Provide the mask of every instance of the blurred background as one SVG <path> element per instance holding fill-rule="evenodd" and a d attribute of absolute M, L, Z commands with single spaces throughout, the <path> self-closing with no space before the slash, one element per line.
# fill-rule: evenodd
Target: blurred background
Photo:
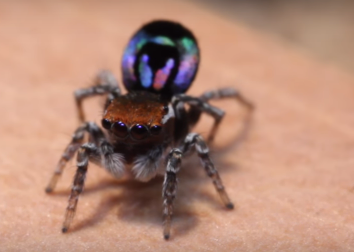
<path fill-rule="evenodd" d="M 229 19 L 237 22 L 241 22 L 262 32 L 266 32 L 306 51 L 324 61 L 330 62 L 349 72 L 353 72 L 354 60 L 354 27 L 353 16 L 354 4 L 353 0 L 218 0 L 188 0 L 187 1 L 194 2 L 211 9 Z"/>

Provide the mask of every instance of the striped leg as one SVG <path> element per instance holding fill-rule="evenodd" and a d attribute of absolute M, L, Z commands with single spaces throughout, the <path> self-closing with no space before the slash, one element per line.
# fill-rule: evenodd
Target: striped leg
<path fill-rule="evenodd" d="M 79 117 L 80 122 L 84 122 L 85 118 L 82 106 L 82 102 L 85 98 L 94 96 L 99 95 L 103 95 L 108 94 L 108 96 L 105 109 L 110 102 L 110 101 L 116 97 L 120 96 L 121 92 L 117 81 L 112 73 L 108 71 L 101 71 L 97 76 L 94 82 L 94 86 L 86 88 L 76 90 L 74 94 L 75 96 L 78 114 L 78 119 Z"/>
<path fill-rule="evenodd" d="M 173 202 L 175 198 L 176 194 L 177 186 L 177 179 L 176 175 L 180 169 L 181 165 L 182 152 L 178 149 L 173 149 L 168 156 L 168 164 L 167 162 L 166 172 L 163 185 L 163 209 L 164 229 L 163 234 L 166 241 L 170 236 L 170 232 L 171 222 L 173 211 Z"/>
<path fill-rule="evenodd" d="M 186 138 L 183 147 L 183 154 L 187 152 L 194 147 L 197 152 L 198 156 L 199 156 L 207 174 L 212 180 L 216 190 L 219 194 L 225 206 L 229 209 L 233 209 L 234 207 L 233 203 L 230 200 L 226 192 L 221 179 L 217 170 L 214 165 L 209 156 L 209 149 L 207 145 L 203 139 L 199 134 L 194 133 L 190 133 Z"/>
<path fill-rule="evenodd" d="M 240 93 L 235 89 L 231 88 L 221 88 L 223 89 L 213 90 L 215 91 L 210 91 L 203 93 L 200 97 L 202 100 L 207 102 L 208 101 L 214 99 L 234 98 L 237 100 L 249 109 L 251 110 L 254 109 L 254 105 L 249 101 Z"/>
<path fill-rule="evenodd" d="M 85 178 L 89 161 L 89 159 L 100 160 L 101 156 L 96 145 L 93 143 L 86 143 L 81 146 L 78 152 L 77 159 L 77 170 L 75 175 L 67 209 L 66 210 L 65 218 L 62 229 L 63 233 L 67 232 L 70 225 L 75 214 L 79 196 L 83 190 L 84 186 Z"/>
<path fill-rule="evenodd" d="M 222 88 L 224 89 L 220 89 L 203 93 L 199 98 L 204 102 L 208 102 L 210 100 L 215 100 L 220 99 L 231 98 L 235 99 L 242 104 L 248 109 L 250 113 L 254 110 L 254 105 L 249 101 L 240 93 L 235 89 L 231 88 Z M 191 107 L 188 114 L 189 119 L 189 123 L 192 127 L 193 126 L 197 123 L 203 110 L 197 106 L 195 107 Z M 219 125 L 222 119 L 222 117 L 217 119 L 214 117 L 215 118 L 215 122 L 211 131 L 208 138 L 208 142 L 211 142 L 214 138 L 217 131 Z"/>
<path fill-rule="evenodd" d="M 172 106 L 175 108 L 179 107 L 179 103 L 186 103 L 190 105 L 192 110 L 194 110 L 197 115 L 196 121 L 198 121 L 201 112 L 204 112 L 212 116 L 215 120 L 214 124 L 210 132 L 208 139 L 209 142 L 213 140 L 219 124 L 223 117 L 225 113 L 225 112 L 218 108 L 213 106 L 199 98 L 188 96 L 184 94 L 181 94 L 174 96 L 172 100 Z M 193 126 L 196 122 L 194 124 L 189 121 L 189 125 Z"/>
<path fill-rule="evenodd" d="M 77 128 L 72 137 L 72 140 L 66 148 L 60 159 L 49 183 L 45 190 L 48 193 L 52 192 L 54 189 L 68 161 L 70 161 L 83 142 L 85 132 L 88 132 L 90 136 L 90 141 L 93 142 L 98 143 L 100 140 L 105 138 L 102 131 L 94 122 L 88 122 Z"/>

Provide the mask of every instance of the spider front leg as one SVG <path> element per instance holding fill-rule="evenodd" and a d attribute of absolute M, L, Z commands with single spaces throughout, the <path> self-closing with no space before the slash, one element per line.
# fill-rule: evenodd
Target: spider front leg
<path fill-rule="evenodd" d="M 102 131 L 95 123 L 91 122 L 85 122 L 81 126 L 77 128 L 72 137 L 72 140 L 66 148 L 60 159 L 49 183 L 46 188 L 46 192 L 49 193 L 53 191 L 64 169 L 66 164 L 71 160 L 76 152 L 80 147 L 83 142 L 85 132 L 89 132 L 89 138 L 90 142 L 98 143 L 101 139 L 105 139 L 104 133 Z"/>
<path fill-rule="evenodd" d="M 71 192 L 69 199 L 68 206 L 66 210 L 65 218 L 62 229 L 63 234 L 67 231 L 73 219 L 76 209 L 79 197 L 84 187 L 85 178 L 88 167 L 89 161 L 105 168 L 118 178 L 124 173 L 123 166 L 117 166 L 122 164 L 119 158 L 122 156 L 119 154 L 114 152 L 114 148 L 108 141 L 103 138 L 95 138 L 99 141 L 95 141 L 95 143 L 89 143 L 83 144 L 80 148 L 78 152 L 77 159 L 77 170 L 74 179 Z"/>
<path fill-rule="evenodd" d="M 76 90 L 74 94 L 75 96 L 76 104 L 78 113 L 78 117 L 80 122 L 84 122 L 85 118 L 82 106 L 82 102 L 85 98 L 94 96 L 99 95 L 103 95 L 108 94 L 105 109 L 110 102 L 110 101 L 116 97 L 120 96 L 121 92 L 116 79 L 112 73 L 106 70 L 104 70 L 99 73 L 95 79 L 94 86 L 86 88 Z"/>
<path fill-rule="evenodd" d="M 233 209 L 234 207 L 233 203 L 230 200 L 226 192 L 222 181 L 217 170 L 214 165 L 210 158 L 209 153 L 209 149 L 207 145 L 203 139 L 199 134 L 195 133 L 190 133 L 185 139 L 184 144 L 182 150 L 183 154 L 187 153 L 191 148 L 195 147 L 196 152 L 200 158 L 205 170 L 207 174 L 212 180 L 216 190 L 218 192 L 223 203 L 228 209 Z"/>
<path fill-rule="evenodd" d="M 173 202 L 175 198 L 177 189 L 177 183 L 178 183 L 176 175 L 180 169 L 182 156 L 186 153 L 188 153 L 190 149 L 194 147 L 197 153 L 200 158 L 205 170 L 207 174 L 212 180 L 216 190 L 218 192 L 221 199 L 226 208 L 233 209 L 234 207 L 226 192 L 222 181 L 217 170 L 214 165 L 210 158 L 209 153 L 209 149 L 207 145 L 203 139 L 199 134 L 194 133 L 190 133 L 185 139 L 184 144 L 180 149 L 174 149 L 169 153 L 168 157 L 168 161 L 163 186 L 163 207 L 164 229 L 163 233 L 165 240 L 169 239 L 170 235 L 170 231 L 171 223 L 173 212 Z"/>
<path fill-rule="evenodd" d="M 182 152 L 178 149 L 173 149 L 169 154 L 163 186 L 163 190 L 162 194 L 163 198 L 163 209 L 164 229 L 163 234 L 166 241 L 170 236 L 170 232 L 171 222 L 173 211 L 173 202 L 176 196 L 177 184 L 178 181 L 176 175 L 180 169 L 181 165 Z"/>
<path fill-rule="evenodd" d="M 83 190 L 84 186 L 85 178 L 88 166 L 89 161 L 90 159 L 95 160 L 100 160 L 101 156 L 97 146 L 93 143 L 86 143 L 81 146 L 78 152 L 77 159 L 77 170 L 74 179 L 67 209 L 66 210 L 65 218 L 62 229 L 63 234 L 67 231 L 71 223 L 75 213 L 78 201 L 79 196 Z"/>

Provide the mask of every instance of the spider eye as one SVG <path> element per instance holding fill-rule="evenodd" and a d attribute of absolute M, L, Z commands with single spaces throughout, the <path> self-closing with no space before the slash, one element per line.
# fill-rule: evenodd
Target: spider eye
<path fill-rule="evenodd" d="M 103 127 L 103 128 L 108 129 L 112 128 L 111 127 L 111 123 L 108 119 L 104 118 L 104 120 L 103 118 L 101 122 Z"/>
<path fill-rule="evenodd" d="M 135 138 L 137 140 L 141 140 L 145 138 L 145 136 L 146 138 L 148 134 L 148 130 L 145 126 L 138 124 L 136 124 L 136 125 L 132 127 L 130 132 L 133 138 Z"/>
<path fill-rule="evenodd" d="M 162 128 L 160 125 L 155 125 L 150 128 L 150 132 L 154 135 L 158 135 L 160 132 Z"/>
<path fill-rule="evenodd" d="M 117 136 L 123 138 L 125 138 L 127 136 L 128 132 L 127 126 L 122 122 L 120 121 L 115 123 L 114 123 L 111 129 L 112 129 L 113 133 Z"/>

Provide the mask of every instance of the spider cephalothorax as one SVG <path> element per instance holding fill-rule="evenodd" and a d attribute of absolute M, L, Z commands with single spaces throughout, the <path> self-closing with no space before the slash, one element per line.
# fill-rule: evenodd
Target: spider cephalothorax
<path fill-rule="evenodd" d="M 212 141 L 225 112 L 207 103 L 210 99 L 235 98 L 252 110 L 252 105 L 234 89 L 228 88 L 207 92 L 198 97 L 189 96 L 184 94 L 192 83 L 198 70 L 200 55 L 197 41 L 192 33 L 185 27 L 178 23 L 167 21 L 155 21 L 145 25 L 136 32 L 125 49 L 122 61 L 123 82 L 129 93 L 123 95 L 114 76 L 109 71 L 103 71 L 99 73 L 92 87 L 77 90 L 75 94 L 79 120 L 81 124 L 73 135 L 72 140 L 65 150 L 45 192 L 52 192 L 67 162 L 77 153 L 77 169 L 70 196 L 62 231 L 67 231 L 74 216 L 79 196 L 84 187 L 84 182 L 89 162 L 97 163 L 118 179 L 128 173 L 138 180 L 147 181 L 158 175 L 164 175 L 163 192 L 164 239 L 168 239 L 170 235 L 170 225 L 173 212 L 173 202 L 175 198 L 177 186 L 177 174 L 180 170 L 181 160 L 190 150 L 195 150 L 202 162 L 207 174 L 211 179 L 225 206 L 230 209 L 234 207 L 226 193 L 218 172 L 209 156 L 209 149 L 203 138 L 198 134 L 188 132 L 198 121 L 203 111 L 213 117 L 215 121 L 208 137 L 208 142 Z M 82 108 L 82 99 L 98 95 L 107 95 L 103 116 L 101 122 L 104 132 L 95 122 L 86 122 Z M 89 135 L 88 143 L 83 143 L 85 132 Z M 189 109 L 185 108 L 184 104 L 189 104 Z"/>
<path fill-rule="evenodd" d="M 169 120 L 173 118 L 173 113 L 169 114 L 169 108 L 168 103 L 160 100 L 160 96 L 155 94 L 139 91 L 137 91 L 120 97 L 119 99 L 115 99 L 110 102 L 104 113 L 101 125 L 117 138 L 117 141 L 122 140 L 123 143 L 131 144 L 140 142 L 139 144 L 146 141 L 152 141 L 156 142 L 162 140 L 163 137 L 171 135 L 171 130 L 165 124 L 169 125 Z M 120 111 L 125 111 L 125 113 L 120 113 Z"/>

